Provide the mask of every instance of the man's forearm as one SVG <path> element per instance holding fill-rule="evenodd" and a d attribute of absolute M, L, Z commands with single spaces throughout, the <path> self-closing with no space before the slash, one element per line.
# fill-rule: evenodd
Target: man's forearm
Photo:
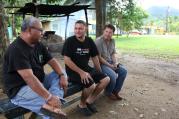
<path fill-rule="evenodd" d="M 99 56 L 96 56 L 92 58 L 93 63 L 96 69 L 101 72 L 102 71 L 101 68 L 100 63 L 98 57 Z"/>
<path fill-rule="evenodd" d="M 117 63 L 115 54 L 113 54 L 112 57 L 113 64 L 116 64 Z"/>
<path fill-rule="evenodd" d="M 29 85 L 32 89 L 32 90 L 41 96 L 45 99 L 47 99 L 50 94 L 46 88 L 45 90 L 45 88 L 39 80 L 34 76 L 32 79 L 32 81 L 30 81 Z"/>
<path fill-rule="evenodd" d="M 49 96 L 50 94 L 46 88 L 45 90 L 45 88 L 42 84 L 37 78 L 36 76 L 31 76 L 33 77 L 29 77 L 25 79 L 26 82 L 29 87 L 35 92 L 46 100 Z"/>
<path fill-rule="evenodd" d="M 45 90 L 45 88 L 35 75 L 33 74 L 32 69 L 22 69 L 24 70 L 19 70 L 17 71 L 19 75 L 23 78 L 27 85 L 35 92 L 42 97 L 47 100 L 50 95 L 50 94 L 46 88 Z"/>
<path fill-rule="evenodd" d="M 111 63 L 110 65 L 105 59 L 100 56 L 99 55 L 99 59 L 100 63 L 106 65 L 110 67 Z"/>
<path fill-rule="evenodd" d="M 72 70 L 79 74 L 83 71 L 83 70 L 78 67 L 70 58 L 65 56 L 64 59 L 66 65 Z"/>
<path fill-rule="evenodd" d="M 52 59 L 51 59 L 48 63 L 56 73 L 60 75 L 61 74 L 63 74 L 62 68 L 58 61 L 54 58 Z"/>

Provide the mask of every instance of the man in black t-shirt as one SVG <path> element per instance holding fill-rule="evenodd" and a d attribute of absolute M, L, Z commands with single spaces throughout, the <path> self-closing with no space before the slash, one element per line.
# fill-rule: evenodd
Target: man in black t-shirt
<path fill-rule="evenodd" d="M 109 78 L 105 74 L 101 72 L 101 69 L 98 58 L 98 52 L 95 44 L 91 38 L 85 36 L 86 28 L 86 24 L 84 21 L 80 20 L 75 23 L 75 27 L 74 32 L 75 32 L 75 36 L 70 37 L 65 41 L 62 52 L 62 55 L 64 55 L 64 58 L 66 70 L 70 82 L 77 83 L 83 86 L 82 96 L 80 104 L 79 103 L 78 108 L 84 115 L 89 116 L 98 111 L 94 105 L 94 102 L 101 91 L 106 87 L 109 82 Z M 90 57 L 91 58 L 95 67 L 95 69 L 91 67 L 88 65 L 89 61 Z M 95 83 L 97 84 L 95 88 Z"/>
<path fill-rule="evenodd" d="M 61 101 L 63 101 L 63 95 L 66 88 L 68 84 L 67 80 L 63 73 L 60 65 L 55 58 L 51 56 L 44 45 L 39 42 L 41 36 L 43 31 L 41 22 L 37 18 L 33 17 L 29 17 L 24 20 L 21 27 L 21 33 L 19 37 L 9 46 L 4 56 L 3 71 L 5 90 L 12 103 L 28 109 L 40 115 L 45 119 L 53 117 L 62 117 L 66 118 L 66 114 L 61 111 Z M 45 76 L 43 65 L 48 64 L 53 68 L 55 72 L 49 73 L 51 74 Z"/>

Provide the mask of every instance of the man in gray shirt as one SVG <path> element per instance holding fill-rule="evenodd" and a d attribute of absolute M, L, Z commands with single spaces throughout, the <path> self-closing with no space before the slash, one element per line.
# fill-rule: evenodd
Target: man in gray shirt
<path fill-rule="evenodd" d="M 103 35 L 97 38 L 95 42 L 97 46 L 99 53 L 99 57 L 101 65 L 102 71 L 110 77 L 110 82 L 107 87 L 105 92 L 107 96 L 111 99 L 116 100 L 120 100 L 123 98 L 119 96 L 119 93 L 122 87 L 122 86 L 127 74 L 127 70 L 123 67 L 122 66 L 117 64 L 115 55 L 116 53 L 115 47 L 115 43 L 114 39 L 112 39 L 113 34 L 115 31 L 115 27 L 113 25 L 109 24 L 107 25 L 105 25 L 103 33 Z"/>

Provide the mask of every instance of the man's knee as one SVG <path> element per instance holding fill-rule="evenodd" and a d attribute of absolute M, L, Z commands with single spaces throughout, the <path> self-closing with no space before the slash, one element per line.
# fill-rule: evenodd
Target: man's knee
<path fill-rule="evenodd" d="M 120 66 L 120 70 L 118 70 L 118 75 L 121 75 L 126 76 L 127 74 L 127 70 L 125 68 L 121 67 Z"/>
<path fill-rule="evenodd" d="M 92 88 L 95 83 L 94 81 L 89 79 L 89 82 L 85 84 L 82 84 L 84 88 Z"/>
<path fill-rule="evenodd" d="M 111 78 L 110 76 L 110 85 L 115 85 L 116 84 L 116 80 L 118 76 L 114 77 L 116 78 Z"/>
<path fill-rule="evenodd" d="M 113 74 L 108 74 L 109 77 L 111 81 L 115 81 L 117 79 L 118 75 L 117 73 L 111 73 Z"/>
<path fill-rule="evenodd" d="M 93 84 L 87 87 L 84 87 L 84 91 L 87 90 L 85 91 L 90 91 L 94 90 L 96 86 L 95 87 L 95 83 L 93 83 Z"/>
<path fill-rule="evenodd" d="M 95 83 L 94 83 L 87 89 L 90 90 L 94 90 L 95 88 Z"/>
<path fill-rule="evenodd" d="M 110 82 L 110 78 L 107 76 L 101 80 L 100 79 L 100 83 L 106 85 Z"/>

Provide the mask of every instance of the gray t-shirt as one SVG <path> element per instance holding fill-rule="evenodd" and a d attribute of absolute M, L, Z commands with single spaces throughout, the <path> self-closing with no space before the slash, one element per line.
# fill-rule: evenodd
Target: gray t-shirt
<path fill-rule="evenodd" d="M 111 39 L 111 40 L 108 45 L 107 45 L 102 36 L 101 36 L 97 38 L 95 42 L 96 45 L 98 49 L 99 54 L 101 54 L 101 55 L 106 61 L 111 62 L 112 60 L 112 56 L 115 52 L 116 53 L 115 47 L 115 43 L 114 39 Z"/>

